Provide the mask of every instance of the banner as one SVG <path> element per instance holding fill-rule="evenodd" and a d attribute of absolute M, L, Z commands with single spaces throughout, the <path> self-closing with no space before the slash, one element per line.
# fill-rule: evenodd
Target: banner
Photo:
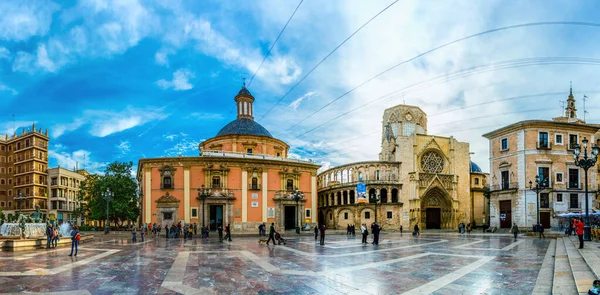
<path fill-rule="evenodd" d="M 357 203 L 365 203 L 369 200 L 367 200 L 366 189 L 366 185 L 363 183 L 358 183 L 357 186 L 356 191 L 357 189 Z"/>

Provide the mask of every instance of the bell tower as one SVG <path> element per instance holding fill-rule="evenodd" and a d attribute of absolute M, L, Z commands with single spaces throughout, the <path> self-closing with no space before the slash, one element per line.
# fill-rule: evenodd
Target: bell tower
<path fill-rule="evenodd" d="M 253 103 L 255 99 L 246 87 L 245 84 L 245 79 L 243 85 L 241 89 L 235 97 L 235 101 L 237 106 L 237 119 L 243 118 L 247 118 L 252 120 L 254 119 L 253 114 Z"/>
<path fill-rule="evenodd" d="M 572 93 L 572 84 L 570 87 L 570 93 L 567 100 L 567 106 L 565 109 L 565 117 L 567 117 L 569 119 L 576 119 L 577 117 L 576 110 L 577 112 L 577 110 L 575 106 L 575 101 L 574 97 Z"/>

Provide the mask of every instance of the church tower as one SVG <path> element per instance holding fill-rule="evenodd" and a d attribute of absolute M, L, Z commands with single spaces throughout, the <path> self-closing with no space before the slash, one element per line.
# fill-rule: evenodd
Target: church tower
<path fill-rule="evenodd" d="M 401 140 L 410 137 L 415 134 L 427 134 L 427 120 L 426 113 L 419 108 L 419 107 L 407 105 L 398 105 L 393 107 L 389 108 L 384 111 L 382 125 L 382 148 L 379 157 L 381 161 L 399 161 L 401 156 L 397 148 Z"/>
<path fill-rule="evenodd" d="M 582 120 L 577 117 L 577 109 L 575 104 L 576 100 L 575 101 L 572 89 L 572 84 L 570 87 L 570 92 L 567 101 L 567 105 L 565 108 L 564 116 L 558 117 L 553 118 L 553 121 L 560 122 L 576 123 L 581 124 L 585 124 L 585 121 Z"/>
<path fill-rule="evenodd" d="M 237 119 L 244 118 L 254 119 L 253 114 L 253 103 L 255 99 L 249 91 L 245 86 L 245 80 L 242 87 L 242 88 L 235 97 L 235 101 L 237 106 Z"/>

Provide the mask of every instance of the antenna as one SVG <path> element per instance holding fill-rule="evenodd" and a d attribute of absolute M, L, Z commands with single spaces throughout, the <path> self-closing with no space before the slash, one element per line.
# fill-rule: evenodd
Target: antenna
<path fill-rule="evenodd" d="M 559 100 L 559 101 L 561 104 L 561 109 L 560 116 L 564 115 L 563 114 L 564 109 L 565 111 L 565 105 L 566 101 L 562 100 Z"/>
<path fill-rule="evenodd" d="M 584 116 L 583 120 L 585 123 L 586 113 L 588 113 L 586 109 L 586 101 L 588 97 L 586 97 L 588 96 L 584 94 L 583 98 L 583 102 Z"/>

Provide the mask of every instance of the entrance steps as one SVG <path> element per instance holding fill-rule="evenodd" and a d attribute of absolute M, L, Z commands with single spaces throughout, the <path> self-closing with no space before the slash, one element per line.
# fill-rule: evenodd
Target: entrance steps
<path fill-rule="evenodd" d="M 600 250 L 595 253 L 593 249 L 598 249 L 596 245 L 592 244 L 588 244 L 585 249 L 577 249 L 579 243 L 577 238 L 573 239 L 568 237 L 564 237 L 556 239 L 556 244 L 554 266 L 554 272 L 552 288 L 552 294 L 577 294 L 584 295 L 592 286 L 592 282 L 597 279 L 600 271 Z"/>

